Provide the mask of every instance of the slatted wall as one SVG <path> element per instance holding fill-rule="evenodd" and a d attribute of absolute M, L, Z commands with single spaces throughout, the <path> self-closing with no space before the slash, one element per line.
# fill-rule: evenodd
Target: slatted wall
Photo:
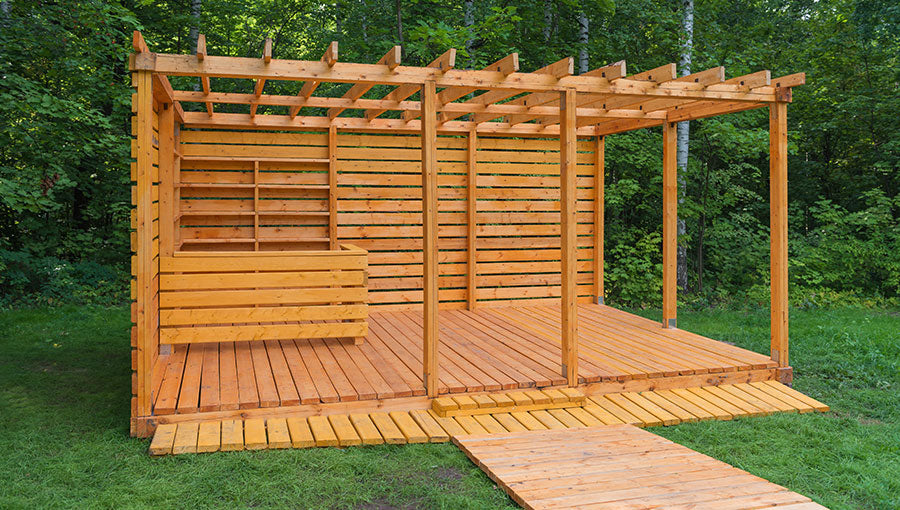
<path fill-rule="evenodd" d="M 320 249 L 328 238 L 327 133 L 286 133 L 186 130 L 181 133 L 182 167 L 179 234 L 181 250 L 281 250 Z M 477 300 L 483 306 L 560 297 L 559 141 L 555 139 L 478 138 L 476 146 L 477 196 L 476 232 Z M 422 303 L 422 267 L 421 148 L 418 135 L 338 133 L 336 151 L 336 218 L 338 242 L 354 244 L 369 251 L 369 303 L 386 308 L 412 308 Z M 439 235 L 439 296 L 443 308 L 465 308 L 467 288 L 468 139 L 464 136 L 438 136 Z M 578 172 L 579 296 L 582 301 L 592 300 L 594 150 L 596 143 L 591 140 L 578 141 Z M 261 183 L 279 184 L 271 190 Z"/>
<path fill-rule="evenodd" d="M 133 98 L 133 106 L 131 155 L 135 160 L 131 165 L 132 195 L 131 228 L 131 248 L 133 253 L 131 260 L 131 318 L 133 325 L 131 332 L 132 360 L 132 417 L 150 414 L 152 378 L 152 368 L 158 360 L 159 332 L 158 324 L 160 232 L 159 215 L 159 142 L 160 138 L 159 105 L 152 97 L 150 73 L 135 73 L 133 85 L 138 89 Z"/>

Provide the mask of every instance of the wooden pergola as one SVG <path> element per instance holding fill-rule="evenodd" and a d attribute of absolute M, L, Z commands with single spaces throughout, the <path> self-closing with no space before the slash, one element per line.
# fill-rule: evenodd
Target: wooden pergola
<path fill-rule="evenodd" d="M 466 255 L 465 294 L 457 304 L 471 310 L 478 305 L 476 277 L 477 200 L 476 145 L 481 137 L 504 137 L 514 139 L 558 139 L 559 228 L 543 231 L 559 234 L 559 295 L 562 374 L 569 386 L 578 386 L 579 180 L 577 166 L 581 157 L 591 158 L 596 186 L 591 186 L 593 237 L 592 302 L 603 304 L 603 169 L 605 136 L 657 126 L 663 126 L 663 328 L 676 328 L 676 123 L 758 108 L 770 108 L 771 297 L 771 358 L 779 367 L 788 368 L 787 233 L 787 109 L 792 88 L 805 82 L 803 73 L 772 79 L 768 70 L 726 79 L 723 66 L 679 77 L 674 63 L 629 76 L 624 60 L 575 76 L 573 58 L 566 58 L 532 72 L 519 72 L 518 54 L 512 54 L 480 70 L 456 70 L 453 48 L 423 67 L 402 66 L 400 46 L 396 46 L 374 64 L 340 62 L 336 42 L 329 45 L 319 61 L 274 59 L 270 39 L 260 59 L 208 55 L 202 34 L 195 56 L 151 53 L 137 31 L 130 68 L 134 75 L 135 137 L 133 179 L 135 183 L 135 364 L 137 368 L 135 416 L 144 417 L 152 415 L 155 351 L 168 352 L 159 343 L 159 274 L 165 271 L 159 258 L 176 256 L 187 245 L 178 243 L 179 193 L 191 185 L 168 185 L 189 156 L 181 153 L 178 137 L 182 130 L 223 130 L 327 133 L 327 156 L 305 163 L 321 163 L 328 168 L 325 249 L 340 250 L 337 187 L 336 152 L 338 133 L 420 134 L 421 155 L 422 347 L 423 380 L 427 397 L 438 396 L 439 283 L 439 137 L 450 135 L 465 139 L 467 174 L 464 182 Z M 211 78 L 247 79 L 252 85 L 252 93 L 215 92 L 210 85 Z M 277 80 L 303 82 L 298 95 L 265 94 L 266 83 Z M 258 177 L 262 164 L 286 163 L 276 158 L 228 156 L 231 164 L 247 162 Z M 352 83 L 342 97 L 314 96 L 321 83 Z M 201 90 L 175 90 L 169 83 L 169 76 L 198 77 Z M 251 250 L 261 249 L 259 214 L 246 246 Z M 216 104 L 248 105 L 247 113 L 217 112 Z M 395 87 L 381 98 L 364 97 L 376 84 Z M 280 106 L 281 114 L 259 113 L 259 105 Z M 202 103 L 206 111 L 184 111 L 183 103 Z M 326 115 L 303 115 L 305 108 L 326 108 Z M 255 180 L 251 187 L 258 205 L 261 184 Z M 385 118 L 386 112 L 400 112 L 397 118 Z M 590 157 L 578 144 L 589 143 Z"/>

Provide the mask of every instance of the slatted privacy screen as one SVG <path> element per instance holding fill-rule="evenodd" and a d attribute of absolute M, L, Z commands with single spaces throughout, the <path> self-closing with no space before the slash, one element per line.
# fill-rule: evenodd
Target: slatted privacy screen
<path fill-rule="evenodd" d="M 182 250 L 299 250 L 319 247 L 327 240 L 328 149 L 326 133 L 285 133 L 190 130 L 182 132 L 182 184 L 180 205 Z M 483 305 L 558 301 L 560 294 L 560 264 L 559 139 L 479 137 L 476 148 L 476 240 L 476 299 Z M 419 135 L 338 133 L 336 152 L 336 220 L 338 241 L 351 243 L 369 252 L 369 303 L 374 306 L 403 309 L 420 306 L 422 299 L 422 205 L 421 148 Z M 467 280 L 468 142 L 466 136 L 439 136 L 437 147 L 439 199 L 439 296 L 442 308 L 466 307 Z M 594 234 L 593 216 L 595 141 L 586 139 L 578 142 L 578 293 L 581 301 L 590 301 L 595 292 L 592 285 Z M 276 182 L 283 187 L 269 191 L 262 183 Z M 215 185 L 224 181 L 246 187 Z M 259 221 L 255 238 L 253 221 Z"/>
<path fill-rule="evenodd" d="M 365 251 L 350 245 L 343 245 L 339 251 L 267 252 L 212 252 L 180 253 L 161 259 L 160 295 L 160 341 L 164 344 L 174 344 L 312 338 L 364 337 L 368 334 L 367 279 L 367 255 Z"/>

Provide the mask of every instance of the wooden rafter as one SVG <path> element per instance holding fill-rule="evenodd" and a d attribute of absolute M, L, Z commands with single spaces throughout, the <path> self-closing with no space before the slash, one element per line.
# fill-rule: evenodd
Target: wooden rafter
<path fill-rule="evenodd" d="M 257 78 L 254 89 L 254 95 L 257 100 L 250 103 L 250 116 L 254 118 L 258 105 L 258 100 L 262 94 L 263 89 L 266 81 L 264 78 Z M 266 38 L 265 41 L 263 55 L 263 59 L 265 63 L 269 63 L 272 58 L 272 38 Z"/>
<path fill-rule="evenodd" d="M 624 60 L 622 60 L 582 74 L 585 76 L 594 76 L 603 78 L 610 81 L 621 78 L 625 75 L 626 65 Z M 556 93 L 532 93 L 509 102 L 531 106 L 536 106 L 550 104 L 558 104 L 559 99 Z M 530 115 L 509 115 L 506 120 L 509 124 L 516 124 L 529 121 L 538 118 L 538 116 Z M 580 106 L 585 105 L 600 99 L 606 96 L 600 96 L 588 94 L 580 94 L 576 100 Z"/>
<path fill-rule="evenodd" d="M 416 85 L 400 85 L 383 98 L 385 101 L 396 102 L 402 101 L 419 91 L 420 87 Z M 452 48 L 430 63 L 428 67 L 439 69 L 443 71 L 455 68 L 456 49 Z M 371 120 L 376 118 L 389 109 L 372 109 L 366 111 L 365 115 L 367 120 Z"/>
<path fill-rule="evenodd" d="M 378 61 L 377 65 L 386 65 L 391 72 L 401 64 L 402 48 L 398 45 L 393 47 Z M 360 98 L 374 86 L 374 84 L 364 83 L 356 83 L 345 93 L 343 97 L 355 100 Z M 330 120 L 336 117 L 345 109 L 340 107 L 328 109 L 327 115 Z"/>
<path fill-rule="evenodd" d="M 499 73 L 505 76 L 518 72 L 519 66 L 518 53 L 513 53 L 487 66 L 484 70 Z M 437 106 L 452 102 L 479 89 L 476 87 L 457 87 L 452 86 L 446 88 L 436 95 Z M 418 117 L 419 113 L 410 112 L 406 112 L 403 117 L 405 121 L 410 121 Z"/>
<path fill-rule="evenodd" d="M 203 34 L 198 34 L 196 53 L 197 62 L 203 62 L 207 54 L 206 43 L 206 36 Z M 201 85 L 204 95 L 209 95 L 211 91 L 209 76 L 200 75 Z M 205 101 L 205 105 L 209 116 L 212 117 L 214 112 L 213 103 L 209 101 Z"/>
<path fill-rule="evenodd" d="M 573 74 L 574 70 L 574 58 L 567 57 L 533 72 L 540 74 L 547 74 L 559 78 Z M 522 93 L 519 91 L 491 90 L 469 100 L 465 103 L 469 103 L 489 105 Z M 475 115 L 473 120 L 477 123 L 487 121 L 497 117 L 487 113 Z M 445 112 L 441 117 L 441 122 L 447 122 L 464 114 L 450 114 Z"/>
<path fill-rule="evenodd" d="M 338 45 L 337 41 L 331 42 L 321 58 L 321 62 L 323 62 L 330 68 L 334 66 L 338 60 Z M 320 82 L 316 80 L 310 79 L 305 82 L 297 96 L 304 99 L 305 99 L 310 97 L 315 90 L 319 86 Z M 289 114 L 291 118 L 296 117 L 301 107 L 302 106 L 295 106 L 290 109 Z"/>

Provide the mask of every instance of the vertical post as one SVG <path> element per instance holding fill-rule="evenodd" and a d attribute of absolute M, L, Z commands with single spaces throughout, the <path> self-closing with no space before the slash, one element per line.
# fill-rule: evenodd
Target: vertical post
<path fill-rule="evenodd" d="M 135 190 L 134 197 L 136 209 L 136 245 L 133 249 L 136 253 L 136 329 L 137 371 L 136 380 L 137 410 L 138 416 L 147 416 L 151 414 L 152 399 L 150 393 L 152 386 L 151 378 L 152 358 L 151 346 L 154 332 L 153 287 L 153 234 L 152 230 L 153 200 L 152 192 L 153 178 L 152 157 L 153 131 L 152 127 L 153 105 L 151 71 L 138 71 L 134 73 L 133 84 L 137 89 L 134 108 L 136 115 L 135 132 L 136 140 L 135 167 Z"/>
<path fill-rule="evenodd" d="M 160 256 L 173 256 L 175 241 L 176 204 L 174 200 L 175 185 L 174 172 L 176 162 L 175 145 L 175 125 L 174 104 L 169 103 L 160 105 L 159 118 L 159 142 L 158 146 L 159 158 L 159 228 Z"/>
<path fill-rule="evenodd" d="M 561 256 L 561 276 L 562 284 L 561 291 L 562 375 L 566 377 L 569 386 L 577 386 L 577 311 L 576 234 L 576 187 L 577 169 L 576 150 L 577 146 L 576 125 L 576 93 L 574 89 L 567 89 L 560 93 L 560 162 Z"/>
<path fill-rule="evenodd" d="M 664 328 L 675 328 L 677 307 L 676 301 L 677 253 L 677 169 L 676 146 L 677 124 L 668 121 L 664 123 L 663 136 L 663 237 L 662 244 L 663 272 L 663 313 L 662 324 Z"/>
<path fill-rule="evenodd" d="M 436 141 L 436 97 L 435 81 L 429 80 L 424 83 L 421 96 L 421 119 L 422 130 L 421 139 L 422 153 L 423 239 L 423 271 L 424 279 L 423 290 L 424 328 L 423 343 L 423 377 L 427 396 L 432 398 L 437 396 L 438 346 L 438 259 L 437 244 L 438 226 L 437 211 L 438 207 L 437 186 Z"/>
<path fill-rule="evenodd" d="M 477 258 L 476 248 L 477 202 L 476 192 L 477 188 L 477 170 L 476 166 L 477 132 L 474 127 L 468 134 L 467 161 L 467 276 L 467 309 L 474 310 L 477 304 Z"/>
<path fill-rule="evenodd" d="M 788 256 L 787 245 L 788 241 L 787 168 L 787 103 L 777 102 L 770 105 L 770 245 L 771 303 L 770 315 L 771 321 L 771 358 L 781 367 L 789 367 L 788 314 Z"/>
<path fill-rule="evenodd" d="M 328 153 L 329 159 L 328 182 L 328 193 L 329 223 L 328 232 L 330 243 L 330 249 L 334 250 L 338 249 L 337 219 L 337 169 L 336 146 L 337 137 L 336 128 L 332 123 L 328 130 Z"/>
<path fill-rule="evenodd" d="M 594 263 L 593 268 L 595 296 L 597 304 L 604 304 L 604 265 L 605 217 L 605 136 L 597 136 L 594 154 L 595 175 L 594 190 L 594 213 L 593 217 L 594 229 Z"/>
<path fill-rule="evenodd" d="M 259 220 L 260 212 L 260 183 L 259 174 L 260 164 L 259 160 L 253 160 L 253 181 L 254 187 L 253 206 L 254 216 L 253 214 L 254 224 L 253 236 L 254 242 L 254 251 L 259 251 L 260 241 L 260 224 Z"/>

